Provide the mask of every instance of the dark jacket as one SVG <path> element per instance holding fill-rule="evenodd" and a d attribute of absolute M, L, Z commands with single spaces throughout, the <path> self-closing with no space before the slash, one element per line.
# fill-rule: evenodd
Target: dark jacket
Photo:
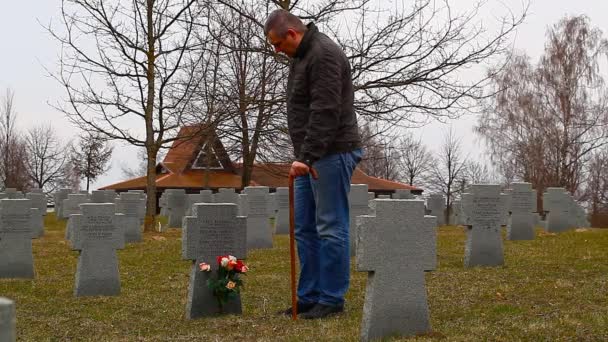
<path fill-rule="evenodd" d="M 289 131 L 294 148 L 296 159 L 309 165 L 327 155 L 351 151 L 361 146 L 356 117 L 353 105 L 354 94 L 352 84 L 350 64 L 342 49 L 327 36 L 319 31 L 314 24 L 309 24 L 308 29 L 304 35 L 291 63 L 287 89 L 287 110 Z"/>

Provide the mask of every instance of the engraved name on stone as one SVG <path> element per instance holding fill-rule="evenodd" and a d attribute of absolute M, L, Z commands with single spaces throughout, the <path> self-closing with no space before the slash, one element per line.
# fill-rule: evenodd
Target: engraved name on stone
<path fill-rule="evenodd" d="M 1 217 L 2 217 L 2 231 L 5 233 L 30 233 L 30 228 L 29 226 L 30 222 L 30 218 L 31 218 L 29 214 L 23 214 L 3 213 Z"/>
<path fill-rule="evenodd" d="M 501 219 L 500 212 L 500 197 L 494 197 L 474 196 L 473 200 L 473 204 L 472 217 L 475 225 L 486 226 L 492 227 L 500 224 Z"/>
<path fill-rule="evenodd" d="M 236 224 L 235 220 L 211 218 L 203 217 L 205 218 L 198 218 L 203 222 L 203 226 L 200 230 L 198 246 L 200 246 L 200 251 L 203 251 L 206 255 L 217 256 L 224 254 L 227 249 L 230 250 L 235 249 L 233 235 L 234 231 L 232 227 Z"/>
<path fill-rule="evenodd" d="M 112 217 L 108 216 L 88 216 L 83 219 L 82 231 L 85 235 L 88 238 L 96 240 L 112 240 L 112 233 L 115 228 Z"/>

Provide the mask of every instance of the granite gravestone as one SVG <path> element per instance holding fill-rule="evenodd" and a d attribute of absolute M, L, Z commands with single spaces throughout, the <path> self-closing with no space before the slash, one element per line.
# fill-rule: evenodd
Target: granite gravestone
<path fill-rule="evenodd" d="M 63 215 L 62 210 L 63 200 L 67 199 L 68 195 L 71 191 L 71 189 L 66 188 L 62 188 L 53 194 L 54 209 L 56 216 L 57 219 L 65 219 Z"/>
<path fill-rule="evenodd" d="M 427 200 L 427 209 L 430 211 L 430 215 L 437 217 L 437 222 L 438 226 L 446 225 L 445 218 L 445 200 L 442 194 L 431 194 Z"/>
<path fill-rule="evenodd" d="M 21 278 L 30 279 L 34 278 L 34 268 L 33 261 L 32 240 L 34 233 L 31 223 L 32 218 L 31 201 L 27 199 L 2 199 L 0 202 L 0 278 Z"/>
<path fill-rule="evenodd" d="M 498 266 L 504 264 L 502 236 L 501 235 L 501 222 L 502 218 L 500 196 L 500 185 L 472 185 L 472 195 L 469 222 L 470 227 L 467 231 L 467 239 L 465 247 L 465 256 L 464 263 L 465 267 L 484 266 Z"/>
<path fill-rule="evenodd" d="M 361 341 L 368 341 L 396 335 L 411 336 L 430 332 L 429 312 L 425 284 L 424 271 L 436 269 L 436 217 L 425 216 L 424 202 L 417 200 L 378 200 L 374 203 L 376 216 L 358 216 L 356 265 L 358 271 L 368 272 L 368 276 L 361 328 Z"/>
<path fill-rule="evenodd" d="M 32 204 L 32 226 L 34 233 L 34 237 L 37 238 L 44 236 L 44 216 L 46 213 L 46 198 L 44 194 L 40 193 L 33 193 L 29 192 L 31 193 L 26 194 L 26 198 L 30 200 Z"/>
<path fill-rule="evenodd" d="M 414 197 L 410 190 L 408 189 L 396 189 L 392 196 L 393 199 L 414 199 Z"/>
<path fill-rule="evenodd" d="M 202 194 L 187 194 L 186 197 L 186 205 L 185 216 L 192 216 L 192 208 L 194 204 L 199 203 L 204 203 Z"/>
<path fill-rule="evenodd" d="M 186 194 L 184 189 L 167 189 L 165 191 L 167 195 L 167 204 L 168 226 L 171 228 L 181 228 L 183 217 L 185 216 L 186 208 Z"/>
<path fill-rule="evenodd" d="M 276 234 L 289 234 L 289 187 L 277 187 L 275 197 L 277 205 L 277 212 L 275 220 L 275 230 Z"/>
<path fill-rule="evenodd" d="M 507 227 L 507 239 L 512 240 L 530 240 L 534 239 L 534 232 L 533 228 L 535 223 L 534 220 L 534 213 L 535 207 L 533 201 L 533 194 L 532 185 L 529 183 L 513 183 L 512 187 L 509 212 L 511 212 L 509 223 Z"/>
<path fill-rule="evenodd" d="M 134 193 L 122 192 L 119 198 L 116 202 L 116 212 L 124 215 L 121 220 L 125 234 L 125 243 L 140 242 L 142 241 L 141 223 L 141 217 L 142 209 L 142 202 L 140 194 Z"/>
<path fill-rule="evenodd" d="M 460 224 L 467 226 L 471 224 L 469 224 L 470 218 L 470 210 L 472 206 L 472 202 L 473 196 L 472 194 L 467 192 L 468 193 L 463 193 L 461 196 L 461 201 L 460 220 Z"/>
<path fill-rule="evenodd" d="M 265 186 L 255 186 L 251 187 L 245 187 L 243 191 L 246 196 L 246 200 L 245 213 L 247 225 L 247 250 L 256 249 L 273 248 L 272 229 L 270 225 L 270 220 L 267 209 L 268 203 L 267 197 L 269 192 L 269 188 Z"/>
<path fill-rule="evenodd" d="M 76 272 L 74 293 L 75 297 L 88 296 L 115 296 L 120 294 L 120 278 L 118 260 L 116 250 L 124 248 L 124 241 L 125 233 L 123 228 L 119 223 L 119 218 L 123 214 L 116 214 L 115 204 L 105 203 L 86 203 L 81 205 L 82 214 L 72 215 L 73 225 L 73 249 L 80 251 Z"/>
<path fill-rule="evenodd" d="M 450 224 L 459 225 L 461 224 L 461 213 L 460 215 L 461 209 L 461 201 L 459 200 L 455 200 L 451 202 L 450 219 Z"/>
<path fill-rule="evenodd" d="M 564 188 L 554 187 L 549 187 L 544 195 L 544 208 L 548 212 L 546 220 L 547 232 L 552 232 L 554 233 L 566 231 L 570 228 L 570 217 L 569 219 L 570 212 L 569 210 L 567 194 Z"/>
<path fill-rule="evenodd" d="M 368 202 L 374 200 L 375 198 L 375 193 L 373 192 L 368 192 Z"/>
<path fill-rule="evenodd" d="M 13 301 L 8 299 L 9 298 L 0 297 L 0 342 L 16 342 L 16 318 L 15 305 Z"/>
<path fill-rule="evenodd" d="M 113 203 L 113 201 L 111 202 L 106 202 L 107 200 L 107 196 L 104 190 L 94 190 L 91 192 L 90 199 L 90 203 Z"/>
<path fill-rule="evenodd" d="M 508 224 L 510 213 L 509 209 L 510 211 L 511 194 L 509 189 L 505 193 L 501 193 L 500 195 L 500 199 L 501 221 L 501 226 L 507 226 Z"/>
<path fill-rule="evenodd" d="M 389 199 L 392 197 L 389 195 L 385 194 L 381 194 L 376 197 L 379 199 Z"/>
<path fill-rule="evenodd" d="M 213 194 L 213 202 L 216 203 L 231 203 L 239 205 L 238 204 L 238 195 L 233 188 L 220 188 L 217 193 Z"/>
<path fill-rule="evenodd" d="M 4 191 L 4 193 L 8 196 L 5 198 L 10 199 L 22 199 L 24 198 L 24 194 L 20 191 L 19 191 L 15 188 L 6 188 Z"/>
<path fill-rule="evenodd" d="M 165 192 L 163 192 L 160 197 L 159 199 L 160 215 L 160 216 L 167 217 L 168 215 L 167 193 Z"/>
<path fill-rule="evenodd" d="M 363 215 L 368 215 L 370 210 L 369 208 L 368 191 L 368 184 L 351 184 L 348 196 L 349 210 L 349 241 L 350 256 L 355 256 L 356 250 L 356 217 Z"/>
<path fill-rule="evenodd" d="M 79 214 L 81 213 L 80 204 L 86 203 L 90 202 L 88 196 L 84 194 L 69 194 L 67 198 L 63 202 L 62 209 L 62 213 L 68 220 L 66 227 L 65 236 L 65 240 L 71 241 L 72 239 L 73 225 L 71 220 L 71 215 Z"/>
<path fill-rule="evenodd" d="M 186 319 L 192 319 L 219 314 L 219 308 L 215 297 L 207 285 L 207 279 L 216 276 L 217 256 L 232 255 L 240 259 L 244 259 L 247 253 L 246 244 L 246 218 L 237 216 L 237 204 L 226 204 L 205 203 L 201 204 L 195 204 L 193 212 L 195 216 L 184 216 L 182 242 L 182 253 L 183 259 L 194 260 L 191 269 L 186 308 Z M 242 314 L 240 294 L 236 299 L 227 303 L 223 308 L 223 313 Z M 200 272 L 199 265 L 202 261 L 211 265 L 212 272 Z"/>
<path fill-rule="evenodd" d="M 272 219 L 276 218 L 277 203 L 276 202 L 276 193 L 269 193 L 267 197 L 268 205 L 267 204 L 268 216 L 271 220 Z"/>

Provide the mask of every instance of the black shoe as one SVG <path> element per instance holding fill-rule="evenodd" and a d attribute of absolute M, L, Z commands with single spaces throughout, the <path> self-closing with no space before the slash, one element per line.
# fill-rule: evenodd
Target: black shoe
<path fill-rule="evenodd" d="M 318 319 L 328 317 L 328 316 L 340 313 L 344 311 L 343 305 L 334 306 L 321 304 L 319 303 L 307 312 L 302 314 L 300 318 L 309 319 Z"/>
<path fill-rule="evenodd" d="M 297 314 L 305 313 L 311 310 L 318 303 L 303 303 L 298 301 L 297 304 Z M 291 316 L 292 314 L 292 307 L 288 308 L 288 309 L 280 311 L 279 312 L 278 314 L 286 315 L 287 316 Z"/>

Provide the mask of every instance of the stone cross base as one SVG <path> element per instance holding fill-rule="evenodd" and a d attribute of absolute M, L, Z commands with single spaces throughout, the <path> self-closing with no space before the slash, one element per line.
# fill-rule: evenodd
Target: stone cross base
<path fill-rule="evenodd" d="M 114 250 L 106 248 L 97 248 L 93 247 L 82 250 L 78 260 L 74 293 L 75 297 L 90 296 L 115 296 L 119 295 L 121 289 L 117 255 Z"/>
<path fill-rule="evenodd" d="M 238 315 L 242 314 L 242 307 L 240 295 L 236 298 L 225 304 L 221 313 L 217 300 L 207 285 L 207 280 L 212 276 L 216 276 L 216 271 L 208 272 L 201 272 L 198 266 L 201 261 L 197 260 L 192 266 L 190 277 L 190 282 L 188 288 L 188 292 L 186 308 L 186 319 L 195 319 L 205 317 L 215 316 L 219 314 L 234 314 Z"/>

